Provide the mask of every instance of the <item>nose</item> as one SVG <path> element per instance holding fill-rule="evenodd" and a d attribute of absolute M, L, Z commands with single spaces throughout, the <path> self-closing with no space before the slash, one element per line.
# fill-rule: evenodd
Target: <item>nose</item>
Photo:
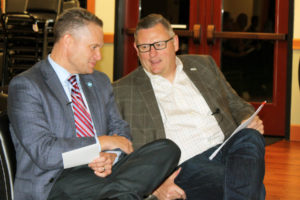
<path fill-rule="evenodd" d="M 150 56 L 155 56 L 157 52 L 157 51 L 154 46 L 155 45 L 151 45 L 150 47 L 150 51 L 149 52 Z"/>
<path fill-rule="evenodd" d="M 97 61 L 101 60 L 102 58 L 101 49 L 100 48 L 96 50 L 94 56 Z"/>

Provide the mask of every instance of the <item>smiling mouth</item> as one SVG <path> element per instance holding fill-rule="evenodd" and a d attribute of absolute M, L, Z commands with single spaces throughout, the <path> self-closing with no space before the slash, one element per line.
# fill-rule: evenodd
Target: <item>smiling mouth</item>
<path fill-rule="evenodd" d="M 92 65 L 94 68 L 96 66 L 96 62 L 89 62 L 91 66 Z"/>
<path fill-rule="evenodd" d="M 161 62 L 161 60 L 152 60 L 149 62 L 153 65 L 155 65 Z"/>

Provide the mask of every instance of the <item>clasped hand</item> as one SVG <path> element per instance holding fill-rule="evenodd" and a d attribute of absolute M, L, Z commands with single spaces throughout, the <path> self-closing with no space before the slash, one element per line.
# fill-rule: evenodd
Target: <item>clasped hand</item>
<path fill-rule="evenodd" d="M 110 136 L 105 135 L 101 136 L 98 136 L 99 143 L 100 141 L 101 149 L 100 156 L 94 160 L 90 163 L 89 162 L 89 167 L 94 170 L 94 172 L 97 176 L 101 177 L 105 177 L 111 174 L 111 170 L 115 159 L 116 159 L 117 154 L 114 153 L 102 152 L 105 151 L 117 149 L 120 149 L 127 154 L 130 154 L 133 150 L 132 143 L 126 138 L 122 136 L 119 136 L 115 134 L 116 135 Z"/>
<path fill-rule="evenodd" d="M 114 153 L 112 153 L 100 152 L 100 156 L 87 165 L 92 169 L 93 169 L 95 174 L 98 176 L 103 178 L 111 174 L 112 170 L 112 166 L 117 155 Z"/>
<path fill-rule="evenodd" d="M 103 151 L 108 150 L 120 149 L 127 154 L 130 154 L 133 150 L 132 142 L 125 137 L 121 136 L 119 136 L 116 134 L 112 135 L 114 136 L 106 136 L 108 135 L 98 136 L 98 138 L 101 146 L 101 150 Z"/>

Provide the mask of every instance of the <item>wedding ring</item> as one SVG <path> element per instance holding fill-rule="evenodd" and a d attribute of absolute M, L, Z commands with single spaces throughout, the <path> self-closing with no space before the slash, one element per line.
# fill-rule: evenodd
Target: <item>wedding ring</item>
<path fill-rule="evenodd" d="M 105 171 L 105 167 L 103 167 L 103 173 Z"/>

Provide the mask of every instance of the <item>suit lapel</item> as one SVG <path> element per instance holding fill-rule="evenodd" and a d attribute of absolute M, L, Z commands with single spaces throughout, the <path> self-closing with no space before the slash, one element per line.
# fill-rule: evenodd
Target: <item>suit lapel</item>
<path fill-rule="evenodd" d="M 48 61 L 49 60 L 46 60 L 44 65 L 40 68 L 42 75 L 48 86 L 53 95 L 56 97 L 59 102 L 60 105 L 62 105 L 63 111 L 66 115 L 66 117 L 67 121 L 63 123 L 71 124 L 75 134 L 75 130 L 74 115 L 71 106 L 72 105 L 68 105 L 69 100 L 62 86 L 58 77 Z"/>
<path fill-rule="evenodd" d="M 184 68 L 183 68 L 185 72 L 197 88 L 205 100 L 209 107 L 212 112 L 213 112 L 218 109 L 219 109 L 219 105 L 214 96 L 214 88 L 212 88 L 210 87 L 210 83 L 206 81 L 204 81 L 202 77 L 205 76 L 204 71 L 206 66 L 196 63 L 194 64 L 187 62 L 183 59 L 182 60 L 183 64 Z M 220 115 L 215 115 L 215 116 L 218 121 L 221 120 Z M 212 80 L 216 77 L 212 77 L 208 80 L 214 81 Z"/>
<path fill-rule="evenodd" d="M 140 93 L 143 99 L 143 103 L 144 101 L 146 105 L 146 108 L 150 114 L 150 116 L 154 124 L 156 130 L 164 130 L 164 128 L 160 112 L 151 83 L 148 77 L 145 72 L 144 72 L 142 67 L 139 67 L 138 72 L 137 78 L 134 80 L 138 90 Z M 160 135 L 159 138 L 161 138 L 165 137 L 165 135 Z"/>

